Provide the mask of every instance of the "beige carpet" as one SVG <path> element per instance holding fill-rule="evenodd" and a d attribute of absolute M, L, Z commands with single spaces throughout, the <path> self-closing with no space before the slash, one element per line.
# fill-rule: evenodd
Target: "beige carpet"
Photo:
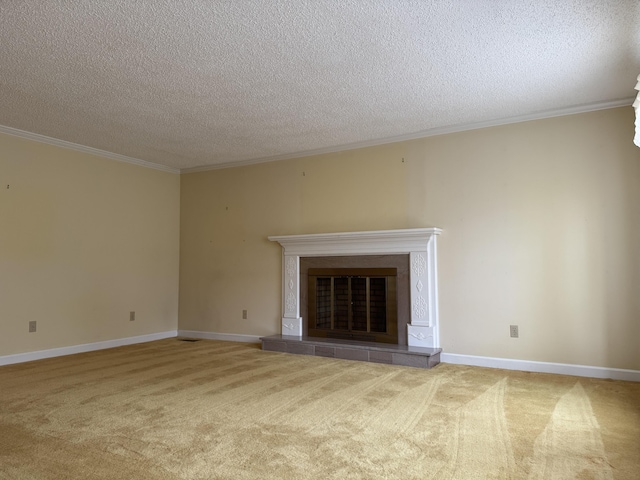
<path fill-rule="evenodd" d="M 0 367 L 0 479 L 420 479 L 640 479 L 640 384 L 635 383 L 485 369 L 442 364 L 430 370 L 263 352 L 255 345 L 211 341 L 187 342 L 173 339 L 10 366 Z"/>

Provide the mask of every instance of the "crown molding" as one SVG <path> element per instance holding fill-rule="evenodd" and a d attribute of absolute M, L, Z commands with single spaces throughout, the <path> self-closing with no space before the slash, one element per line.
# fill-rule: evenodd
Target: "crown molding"
<path fill-rule="evenodd" d="M 126 163 L 176 174 L 195 173 L 213 170 L 247 166 L 278 161 L 346 151 L 423 138 L 491 127 L 583 113 L 633 105 L 634 97 L 617 100 L 587 104 L 565 108 L 541 111 L 529 114 L 478 122 L 454 125 L 423 130 L 408 134 L 366 141 L 272 156 L 180 169 L 74 143 L 6 126 L 0 125 L 0 133 L 6 134 L 102 157 Z"/>
<path fill-rule="evenodd" d="M 632 105 L 634 97 L 616 100 L 542 111 L 528 114 L 479 122 L 468 123 L 428 129 L 408 134 L 367 141 L 359 142 L 280 155 L 230 162 L 181 169 L 179 173 L 194 173 L 229 168 L 239 167 L 271 162 L 358 149 L 423 138 L 491 127 L 583 113 Z"/>
<path fill-rule="evenodd" d="M 171 173 L 180 174 L 179 169 L 123 155 L 58 139 L 26 131 L 21 130 L 6 126 L 0 125 L 0 133 L 4 133 L 10 135 L 31 140 L 38 142 L 90 154 L 103 157 L 114 160 L 135 165 Z"/>

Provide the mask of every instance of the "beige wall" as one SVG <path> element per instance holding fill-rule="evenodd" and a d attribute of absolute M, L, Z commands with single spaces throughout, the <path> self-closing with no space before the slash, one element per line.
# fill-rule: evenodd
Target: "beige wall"
<path fill-rule="evenodd" d="M 0 135 L 0 356 L 169 331 L 177 329 L 179 248 L 179 176 L 6 135 Z M 37 321 L 37 333 L 28 333 L 28 323 L 31 319 Z M 136 321 L 129 322 L 129 311 L 136 311 Z"/>
<path fill-rule="evenodd" d="M 628 107 L 503 126 L 307 158 L 181 176 L 181 216 L 180 329 L 268 336 L 280 331 L 281 249 L 265 237 L 276 235 L 436 226 L 445 229 L 439 240 L 439 263 L 441 339 L 444 352 L 640 370 L 640 150 L 633 145 L 633 109 Z M 509 324 L 519 324 L 520 339 L 509 339 Z M 242 309 L 248 309 L 248 320 L 242 320 Z"/>

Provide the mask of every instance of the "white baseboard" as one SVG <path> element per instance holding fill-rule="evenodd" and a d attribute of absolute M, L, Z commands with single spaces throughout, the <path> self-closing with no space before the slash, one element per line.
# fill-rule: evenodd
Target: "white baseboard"
<path fill-rule="evenodd" d="M 456 354 L 443 352 L 441 355 L 441 362 L 446 363 L 514 370 L 542 373 L 560 374 L 596 378 L 611 379 L 640 382 L 640 370 L 632 370 L 568 364 L 553 363 L 511 359 Z"/>
<path fill-rule="evenodd" d="M 201 339 L 218 340 L 249 343 L 260 343 L 260 336 L 253 335 L 220 333 L 188 330 L 178 330 L 178 336 L 182 337 L 197 338 Z"/>
<path fill-rule="evenodd" d="M 0 356 L 0 366 L 26 362 L 48 358 L 111 348 L 175 337 L 177 336 L 177 331 L 173 330 L 164 332 L 104 341 L 94 343 L 77 345 L 24 353 L 2 356 Z"/>
<path fill-rule="evenodd" d="M 456 354 L 442 352 L 441 357 L 441 362 L 446 363 L 502 369 L 579 376 L 640 382 L 640 370 L 632 370 L 579 365 L 532 361 Z M 250 343 L 260 343 L 260 336 L 252 335 L 209 332 L 186 330 L 174 330 L 158 333 L 92 343 L 10 355 L 0 356 L 0 366 L 26 362 L 55 357 L 147 342 L 180 336 L 184 337 Z"/>

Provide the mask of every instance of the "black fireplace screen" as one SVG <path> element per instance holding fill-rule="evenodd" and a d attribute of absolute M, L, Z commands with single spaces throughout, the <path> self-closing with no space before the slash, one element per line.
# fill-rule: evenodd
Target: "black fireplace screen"
<path fill-rule="evenodd" d="M 397 343 L 397 291 L 396 286 L 397 268 L 319 268 L 308 270 L 308 335 L 316 336 L 393 343 Z"/>

